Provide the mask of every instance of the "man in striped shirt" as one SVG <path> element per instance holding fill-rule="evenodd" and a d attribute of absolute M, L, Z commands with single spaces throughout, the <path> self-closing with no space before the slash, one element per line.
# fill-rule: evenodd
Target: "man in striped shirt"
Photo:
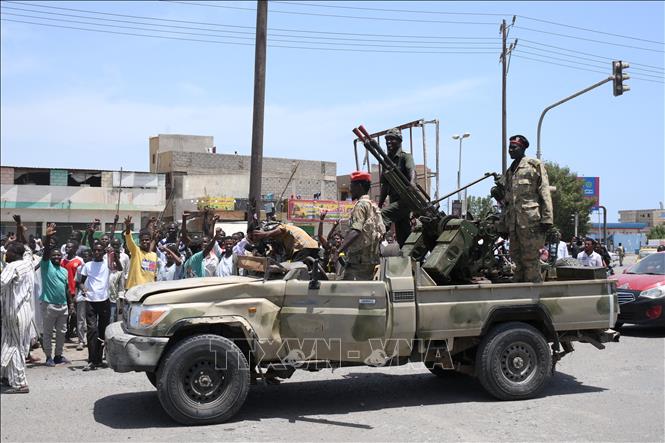
<path fill-rule="evenodd" d="M 2 319 L 1 348 L 1 364 L 3 376 L 7 378 L 10 388 L 3 393 L 29 393 L 25 372 L 25 359 L 28 354 L 30 346 L 32 320 L 33 314 L 30 302 L 34 288 L 34 270 L 28 253 L 26 258 L 26 249 L 22 243 L 15 241 L 6 244 L 6 265 L 2 271 L 0 278 L 1 282 Z"/>

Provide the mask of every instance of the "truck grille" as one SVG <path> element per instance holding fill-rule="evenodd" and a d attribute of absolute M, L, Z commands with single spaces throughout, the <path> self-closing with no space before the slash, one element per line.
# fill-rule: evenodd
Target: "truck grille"
<path fill-rule="evenodd" d="M 413 302 L 415 299 L 414 292 L 412 291 L 396 291 L 398 292 L 393 292 L 393 300 L 391 300 L 395 303 L 404 302 Z"/>
<path fill-rule="evenodd" d="M 621 304 L 629 303 L 630 302 L 635 301 L 635 296 L 633 293 L 629 292 L 618 292 L 618 303 Z"/>

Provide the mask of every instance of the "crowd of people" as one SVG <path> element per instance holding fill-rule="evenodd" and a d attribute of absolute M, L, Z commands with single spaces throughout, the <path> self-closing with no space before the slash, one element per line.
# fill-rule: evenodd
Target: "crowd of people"
<path fill-rule="evenodd" d="M 74 343 L 80 352 L 87 348 L 88 356 L 83 372 L 105 367 L 103 347 L 106 327 L 119 317 L 119 302 L 127 290 L 144 283 L 199 277 L 242 275 L 248 272 L 238 266 L 238 258 L 247 255 L 266 255 L 278 262 L 288 260 L 301 261 L 309 257 L 320 260 L 326 272 L 341 273 L 344 238 L 336 221 L 327 236 L 322 233 L 326 213 L 322 211 L 317 241 L 299 227 L 278 223 L 268 229 L 249 229 L 247 236 L 242 231 L 228 235 L 220 228 L 214 228 L 220 218 L 207 208 L 203 211 L 202 233 L 190 234 L 186 228 L 192 215 L 186 211 L 182 216 L 182 223 L 162 223 L 152 217 L 134 239 L 132 217 L 126 217 L 121 237 L 114 234 L 120 217 L 116 215 L 110 233 L 99 232 L 100 220 L 94 220 L 85 231 L 75 231 L 62 245 L 57 242 L 57 224 L 49 224 L 42 239 L 28 234 L 19 216 L 14 216 L 17 231 L 2 239 L 1 261 L 2 279 L 2 381 L 8 393 L 28 393 L 29 389 L 25 374 L 26 363 L 42 363 L 48 367 L 70 363 L 64 352 L 66 342 Z M 386 256 L 399 254 L 399 248 L 389 232 L 379 246 Z M 35 352 L 40 346 L 43 352 L 43 361 Z"/>

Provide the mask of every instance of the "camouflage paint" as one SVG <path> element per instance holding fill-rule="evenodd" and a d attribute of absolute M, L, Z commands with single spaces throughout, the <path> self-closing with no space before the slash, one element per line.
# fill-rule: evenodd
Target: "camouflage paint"
<path fill-rule="evenodd" d="M 142 299 L 145 305 L 169 305 L 173 310 L 154 327 L 141 331 L 130 331 L 136 335 L 166 337 L 174 333 L 173 324 L 227 324 L 241 327 L 263 361 L 307 359 L 381 365 L 391 358 L 410 355 L 416 339 L 436 340 L 479 336 L 486 320 L 493 310 L 500 306 L 540 305 L 550 312 L 556 331 L 594 329 L 605 329 L 616 320 L 618 305 L 615 286 L 605 280 L 564 282 L 493 284 L 450 286 L 415 286 L 410 258 L 392 257 L 382 262 L 380 281 L 321 281 L 320 289 L 309 289 L 309 282 L 295 279 L 266 281 L 243 277 L 187 279 L 175 282 L 161 282 L 137 287 L 128 292 L 128 299 L 135 302 Z"/>

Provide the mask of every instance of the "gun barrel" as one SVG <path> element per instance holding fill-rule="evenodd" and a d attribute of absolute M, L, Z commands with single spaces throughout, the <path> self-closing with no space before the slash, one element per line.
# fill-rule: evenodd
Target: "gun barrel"
<path fill-rule="evenodd" d="M 478 183 L 486 179 L 491 176 L 496 179 L 498 175 L 497 173 L 493 173 L 487 172 L 484 176 L 455 190 L 432 202 L 434 204 L 438 203 L 447 198 Z"/>

